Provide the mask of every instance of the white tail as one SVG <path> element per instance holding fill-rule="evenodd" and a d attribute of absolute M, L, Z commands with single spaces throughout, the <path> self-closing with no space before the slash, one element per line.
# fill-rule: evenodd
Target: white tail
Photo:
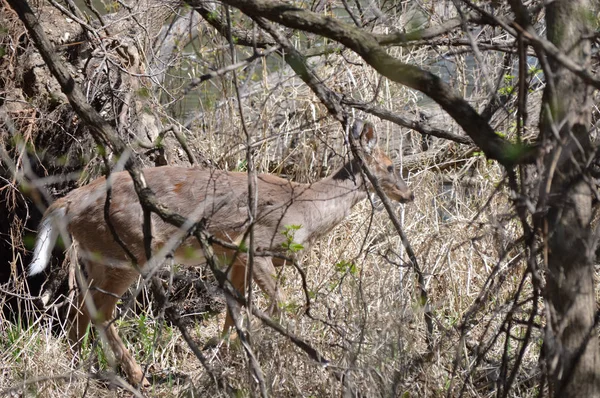
<path fill-rule="evenodd" d="M 45 215 L 40 225 L 34 249 L 33 261 L 29 265 L 28 275 L 31 276 L 42 273 L 49 263 L 51 255 L 53 249 L 59 234 L 57 219 L 64 219 L 65 215 L 65 208 L 56 208 Z"/>
<path fill-rule="evenodd" d="M 116 242 L 105 221 L 104 211 L 106 180 L 101 178 L 68 194 L 50 207 L 42 223 L 34 261 L 30 267 L 30 275 L 44 270 L 57 234 L 53 221 L 60 218 L 78 245 L 78 249 L 86 268 L 89 285 L 82 287 L 82 296 L 87 296 L 86 305 L 82 304 L 70 337 L 76 341 L 81 338 L 91 319 L 97 320 L 96 325 L 104 328 L 109 343 L 130 381 L 134 384 L 144 380 L 141 369 L 122 343 L 111 319 L 116 303 L 138 276 L 121 246 Z M 299 184 L 268 174 L 257 175 L 257 212 L 254 225 L 255 250 L 282 251 L 287 238 L 282 232 L 293 225 L 301 227 L 294 231 L 293 241 L 305 247 L 328 232 L 347 216 L 354 205 L 366 197 L 371 185 L 363 179 L 362 166 L 358 160 L 351 160 L 329 177 L 311 184 Z M 161 201 L 175 211 L 195 221 L 205 218 L 208 232 L 225 241 L 240 244 L 248 225 L 248 182 L 246 173 L 178 167 L 158 167 L 144 170 L 144 176 L 149 186 Z M 110 210 L 110 220 L 120 239 L 144 268 L 146 261 L 142 228 L 143 220 L 142 210 L 129 175 L 125 171 L 111 175 L 112 199 Z M 391 199 L 401 202 L 413 201 L 413 195 L 389 159 L 377 146 L 377 136 L 372 124 L 359 122 L 354 125 L 352 133 L 359 143 L 365 164 L 377 179 L 378 183 Z M 279 299 L 274 266 L 284 265 L 280 259 L 259 256 L 255 258 L 253 278 L 262 290 L 274 300 Z M 245 255 L 215 245 L 214 252 L 229 268 L 229 280 L 238 291 L 244 293 L 247 282 Z M 183 231 L 152 215 L 152 241 L 154 254 L 174 248 L 171 242 L 182 236 Z M 204 260 L 198 243 L 189 238 L 175 253 L 176 261 L 193 265 L 203 264 Z M 233 324 L 231 314 L 227 313 L 224 334 Z M 99 314 L 91 316 L 89 308 L 95 308 Z"/>

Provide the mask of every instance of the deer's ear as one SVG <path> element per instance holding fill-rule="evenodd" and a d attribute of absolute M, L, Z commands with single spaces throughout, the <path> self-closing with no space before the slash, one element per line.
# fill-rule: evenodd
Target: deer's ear
<path fill-rule="evenodd" d="M 352 132 L 353 138 L 359 140 L 361 148 L 367 153 L 371 153 L 374 148 L 376 147 L 378 139 L 377 134 L 372 123 L 358 119 L 354 123 L 352 128 Z"/>
<path fill-rule="evenodd" d="M 377 146 L 378 139 L 377 134 L 373 125 L 369 122 L 365 122 L 362 129 L 362 133 L 360 138 L 361 146 L 368 154 Z"/>
<path fill-rule="evenodd" d="M 353 124 L 351 131 L 352 137 L 356 140 L 360 140 L 364 124 L 364 121 L 360 119 L 356 119 Z"/>

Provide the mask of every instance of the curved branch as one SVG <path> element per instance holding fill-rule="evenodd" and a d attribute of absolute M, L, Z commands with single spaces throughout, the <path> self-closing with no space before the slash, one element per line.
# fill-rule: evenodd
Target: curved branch
<path fill-rule="evenodd" d="M 473 145 L 473 141 L 468 137 L 459 135 L 427 125 L 418 121 L 408 119 L 384 108 L 366 103 L 348 99 L 344 99 L 342 103 L 371 114 L 400 126 L 414 130 L 422 134 L 436 137 L 456 142 L 460 144 Z"/>
<path fill-rule="evenodd" d="M 483 151 L 490 158 L 498 160 L 504 167 L 511 168 L 517 164 L 531 162 L 537 152 L 536 148 L 511 143 L 496 134 L 484 118 L 480 115 L 457 93 L 437 76 L 415 66 L 406 64 L 389 55 L 373 35 L 361 29 L 328 16 L 324 16 L 296 7 L 270 0 L 223 0 L 223 2 L 239 9 L 250 17 L 261 17 L 286 26 L 327 37 L 340 43 L 356 52 L 371 66 L 381 74 L 391 80 L 422 92 L 439 104 L 464 130 Z M 190 5 L 195 6 L 199 0 L 186 0 Z"/>
<path fill-rule="evenodd" d="M 261 48 L 265 49 L 275 45 L 274 41 L 260 33 L 256 34 L 253 32 L 235 27 L 231 27 L 231 35 L 235 41 L 236 45 Z M 226 22 L 220 13 L 215 9 L 209 6 L 209 3 L 205 2 L 198 2 L 194 6 L 194 10 L 200 15 L 202 16 L 205 21 L 219 32 L 224 39 L 229 37 L 228 27 Z"/>
<path fill-rule="evenodd" d="M 438 25 L 405 33 L 400 32 L 396 32 L 389 34 L 375 34 L 374 36 L 380 45 L 403 45 L 413 41 L 428 40 L 446 34 L 461 26 L 461 19 L 457 17 L 448 20 Z M 468 22 L 479 21 L 474 14 L 467 15 L 466 17 Z"/>

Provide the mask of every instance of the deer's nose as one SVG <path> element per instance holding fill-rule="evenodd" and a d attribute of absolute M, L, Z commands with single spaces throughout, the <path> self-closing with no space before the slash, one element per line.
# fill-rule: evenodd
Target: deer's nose
<path fill-rule="evenodd" d="M 411 191 L 407 191 L 409 192 L 404 195 L 403 195 L 400 201 L 402 203 L 407 203 L 413 201 L 415 197 L 413 192 Z"/>

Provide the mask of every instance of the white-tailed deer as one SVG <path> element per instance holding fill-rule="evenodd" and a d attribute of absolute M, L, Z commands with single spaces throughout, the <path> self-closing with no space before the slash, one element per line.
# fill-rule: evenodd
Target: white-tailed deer
<path fill-rule="evenodd" d="M 86 266 L 88 286 L 82 287 L 81 296 L 88 295 L 87 303 L 82 302 L 70 335 L 75 343 L 83 336 L 91 318 L 96 327 L 103 328 L 110 346 L 131 383 L 145 382 L 142 371 L 119 337 L 111 318 L 117 302 L 139 275 L 106 224 L 104 211 L 107 182 L 105 178 L 100 178 L 86 186 L 74 190 L 51 205 L 46 212 L 40 226 L 29 274 L 33 275 L 42 272 L 47 265 L 59 231 L 68 231 L 77 245 L 79 255 Z M 364 180 L 359 160 L 351 160 L 329 177 L 311 184 L 299 184 L 268 174 L 260 174 L 257 178 L 257 209 L 254 226 L 254 249 L 285 252 L 282 246 L 288 238 L 282 233 L 291 225 L 302 226 L 294 232 L 293 241 L 306 246 L 328 232 L 346 217 L 353 206 L 366 197 L 371 185 Z M 246 173 L 166 166 L 143 170 L 145 179 L 160 201 L 174 211 L 195 221 L 204 219 L 209 233 L 225 241 L 239 244 L 248 226 L 248 177 Z M 143 233 L 143 213 L 129 174 L 125 172 L 113 173 L 108 182 L 112 189 L 110 220 L 120 239 L 127 247 L 142 268 L 146 262 Z M 413 195 L 389 159 L 377 146 L 377 136 L 371 123 L 358 121 L 353 127 L 352 134 L 358 141 L 366 165 L 375 176 L 380 186 L 391 199 L 401 202 L 412 201 Z M 274 266 L 282 265 L 282 261 L 274 258 L 256 256 L 252 277 L 264 292 L 275 301 L 279 299 Z M 214 253 L 230 266 L 229 280 L 240 293 L 244 294 L 246 282 L 246 255 L 214 245 Z M 169 246 L 174 239 L 181 238 L 184 232 L 152 214 L 152 247 L 154 251 Z M 197 265 L 204 263 L 201 249 L 195 239 L 188 239 L 175 252 L 175 262 Z M 224 326 L 224 334 L 233 325 L 229 311 Z M 97 313 L 90 316 L 90 309 L 95 307 Z M 235 257 L 232 265 L 227 260 Z"/>

